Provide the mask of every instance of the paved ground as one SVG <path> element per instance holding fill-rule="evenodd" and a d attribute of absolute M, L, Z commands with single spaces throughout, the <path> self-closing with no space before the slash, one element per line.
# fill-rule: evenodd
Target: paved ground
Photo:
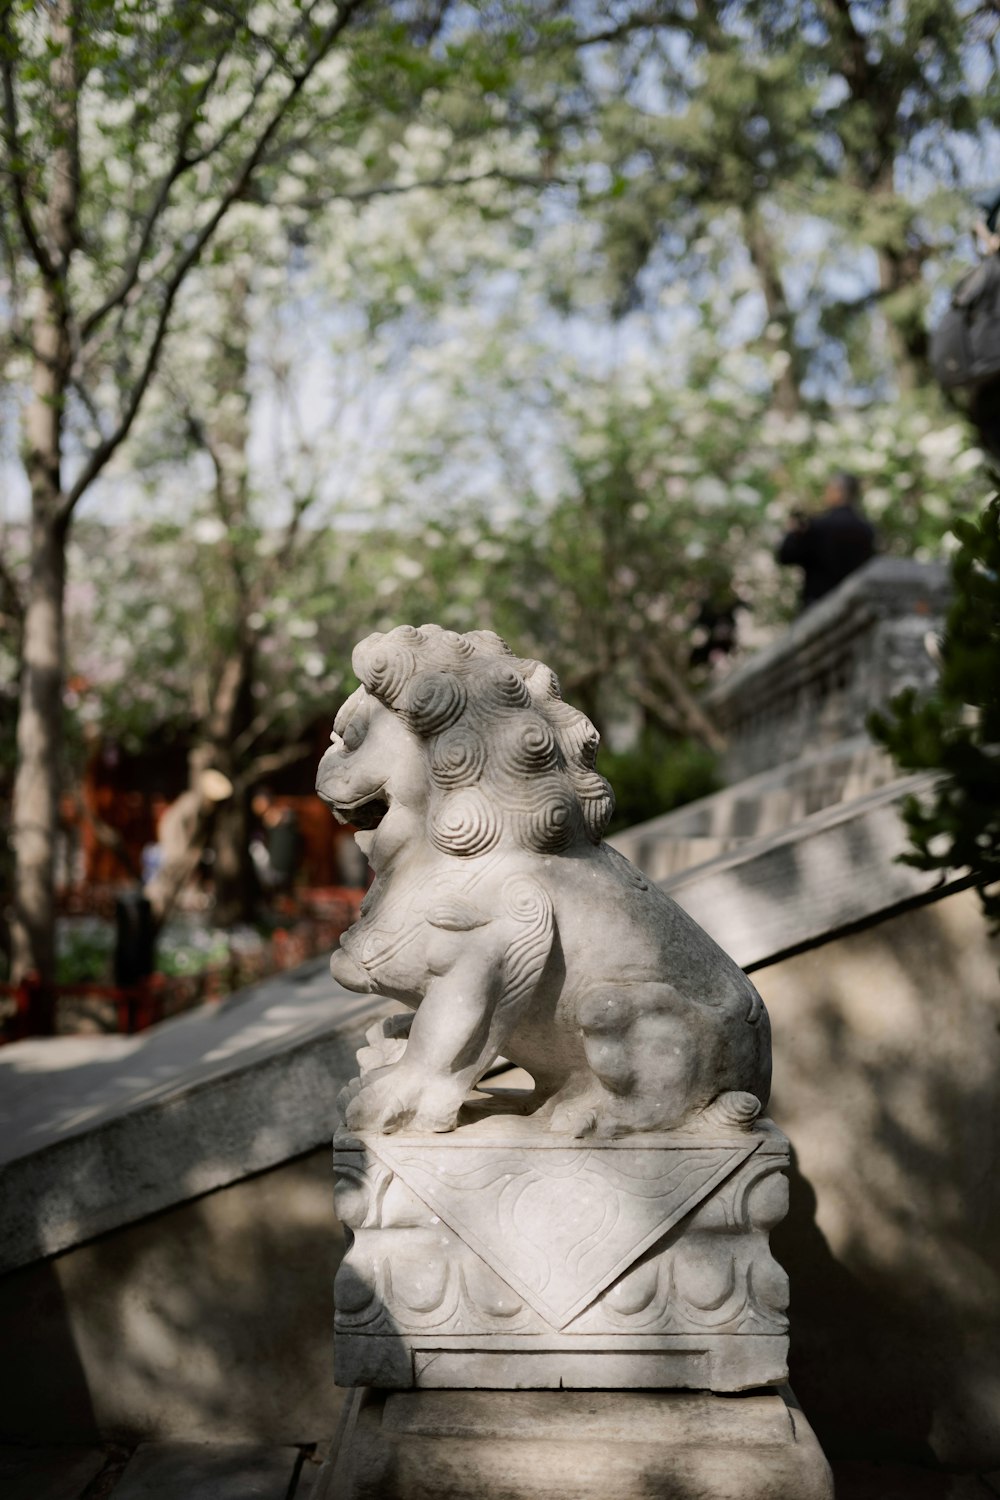
<path fill-rule="evenodd" d="M 144 1443 L 133 1450 L 117 1446 L 85 1448 L 0 1448 L 0 1495 L 5 1500 L 119 1500 L 308 1500 L 325 1453 L 321 1447 L 264 1447 L 178 1442 Z"/>
<path fill-rule="evenodd" d="M 5 1500 L 156 1500 L 309 1500 L 325 1454 L 324 1445 L 301 1447 L 262 1447 L 171 1442 L 143 1444 L 133 1450 L 115 1446 L 87 1448 L 0 1448 L 0 1495 Z M 1000 1495 L 1000 1469 L 990 1474 L 941 1474 L 909 1466 L 846 1462 L 834 1465 L 837 1500 L 996 1500 Z"/>

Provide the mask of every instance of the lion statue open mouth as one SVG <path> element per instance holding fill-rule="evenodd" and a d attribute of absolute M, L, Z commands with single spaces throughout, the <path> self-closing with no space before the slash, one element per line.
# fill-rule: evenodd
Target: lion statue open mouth
<path fill-rule="evenodd" d="M 333 976 L 350 989 L 384 994 L 414 1009 L 407 1040 L 397 1039 L 349 1089 L 344 1120 L 350 1130 L 452 1131 L 465 1098 L 499 1055 L 526 1068 L 534 1081 L 533 1119 L 559 1135 L 616 1137 L 636 1132 L 749 1126 L 767 1100 L 770 1075 L 770 1030 L 762 1001 L 742 971 L 682 910 L 601 840 L 614 803 L 610 788 L 595 768 L 599 736 L 587 717 L 562 701 L 554 673 L 537 661 L 520 659 L 491 631 L 457 633 L 426 624 L 369 636 L 356 647 L 352 665 L 362 685 L 341 707 L 317 776 L 317 790 L 342 821 L 350 821 L 376 875 L 358 923 L 345 933 L 330 962 Z"/>

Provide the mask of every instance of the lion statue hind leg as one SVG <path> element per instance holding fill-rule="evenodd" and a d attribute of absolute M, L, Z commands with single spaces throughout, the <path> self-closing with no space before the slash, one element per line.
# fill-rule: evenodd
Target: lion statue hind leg
<path fill-rule="evenodd" d="M 554 1133 L 611 1138 L 627 1134 L 675 1129 L 709 1101 L 711 1091 L 706 1078 L 706 1045 L 711 1047 L 704 1018 L 669 985 L 654 981 L 618 982 L 592 986 L 577 1002 L 575 1019 L 580 1030 L 586 1067 L 575 1073 L 540 1115 Z"/>

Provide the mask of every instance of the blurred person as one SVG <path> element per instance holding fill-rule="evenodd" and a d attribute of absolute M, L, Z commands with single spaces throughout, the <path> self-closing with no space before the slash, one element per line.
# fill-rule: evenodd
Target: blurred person
<path fill-rule="evenodd" d="M 251 839 L 251 853 L 256 871 L 265 889 L 277 893 L 285 893 L 293 887 L 301 852 L 301 837 L 295 812 L 292 808 L 279 806 L 270 787 L 259 788 L 252 799 L 251 808 L 261 827 Z"/>
<path fill-rule="evenodd" d="M 842 470 L 831 477 L 823 494 L 823 510 L 815 517 L 793 512 L 791 526 L 777 550 L 776 557 L 780 564 L 800 567 L 803 571 L 801 609 L 805 610 L 831 592 L 847 577 L 872 558 L 875 551 L 875 530 L 861 511 L 859 480 L 852 474 Z"/>
<path fill-rule="evenodd" d="M 1000 232 L 1000 181 L 981 192 L 974 201 L 982 216 L 973 229 L 981 258 L 976 266 L 962 277 L 953 291 L 950 306 L 931 336 L 930 361 L 936 380 L 976 428 L 981 445 L 1000 463 Z"/>
<path fill-rule="evenodd" d="M 734 590 L 728 577 L 723 577 L 714 583 L 702 599 L 692 629 L 692 644 L 689 656 L 689 667 L 712 666 L 733 653 L 738 646 L 738 611 L 748 609 L 748 605 Z"/>
<path fill-rule="evenodd" d="M 159 858 L 145 886 L 145 892 L 157 912 L 169 906 L 180 889 L 201 865 L 204 840 L 216 806 L 233 795 L 233 786 L 229 778 L 215 768 L 207 768 L 200 772 L 194 785 L 174 800 L 161 815 L 157 831 Z"/>

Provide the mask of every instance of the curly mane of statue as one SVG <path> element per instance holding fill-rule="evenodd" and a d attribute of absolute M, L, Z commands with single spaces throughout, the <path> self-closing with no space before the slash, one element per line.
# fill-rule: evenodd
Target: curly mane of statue
<path fill-rule="evenodd" d="M 614 805 L 611 789 L 595 768 L 599 736 L 587 717 L 563 701 L 553 672 L 537 661 L 517 658 L 492 631 L 457 633 L 427 624 L 369 636 L 356 647 L 352 664 L 362 686 L 341 707 L 316 787 L 341 820 L 353 822 L 376 877 L 357 924 L 345 934 L 330 963 L 334 976 L 351 989 L 382 993 L 414 1009 L 406 1038 L 398 1022 L 376 1030 L 343 1103 L 349 1129 L 451 1131 L 470 1092 L 500 1054 L 530 1072 L 535 1088 L 526 1108 L 555 1134 L 612 1136 L 655 1130 L 707 1130 L 750 1124 L 768 1098 L 770 1051 L 766 1012 L 750 981 L 692 920 L 601 840 Z"/>
<path fill-rule="evenodd" d="M 539 662 L 517 659 L 493 632 L 477 631 L 462 635 L 430 626 L 402 627 L 384 636 L 373 635 L 357 646 L 352 663 L 366 690 L 401 718 L 425 743 L 432 788 L 427 825 L 429 839 L 441 852 L 464 858 L 483 854 L 505 841 L 536 852 L 556 853 L 583 839 L 599 843 L 615 805 L 609 784 L 594 770 L 599 738 L 587 717 L 562 701 L 555 676 Z"/>

